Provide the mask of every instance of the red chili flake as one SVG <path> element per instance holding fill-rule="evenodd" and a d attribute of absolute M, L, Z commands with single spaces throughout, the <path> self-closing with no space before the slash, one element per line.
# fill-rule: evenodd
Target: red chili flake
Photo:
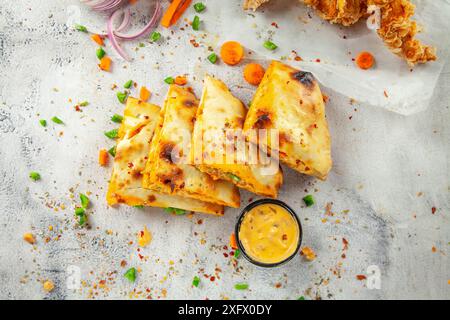
<path fill-rule="evenodd" d="M 436 207 L 432 207 L 431 210 L 432 214 L 435 214 L 436 210 L 437 210 Z"/>
<path fill-rule="evenodd" d="M 272 22 L 271 25 L 276 28 L 278 29 L 279 28 L 277 23 L 276 22 Z"/>
<path fill-rule="evenodd" d="M 141 260 L 145 259 L 143 258 L 145 257 L 140 254 L 138 254 L 138 255 Z"/>
<path fill-rule="evenodd" d="M 276 283 L 275 286 L 277 288 L 281 288 L 282 284 L 281 286 L 281 283 Z"/>
<path fill-rule="evenodd" d="M 287 235 L 285 234 L 282 235 L 282 240 L 285 241 L 287 240 Z"/>
<path fill-rule="evenodd" d="M 315 62 L 320 63 L 322 61 L 320 59 L 316 59 Z"/>
<path fill-rule="evenodd" d="M 127 264 L 128 263 L 124 260 L 122 260 L 120 264 L 120 265 L 122 268 L 126 266 Z"/>
<path fill-rule="evenodd" d="M 210 279 L 211 282 L 214 282 L 215 281 L 215 277 L 213 276 L 211 276 Z"/>
<path fill-rule="evenodd" d="M 228 248 L 225 244 L 223 247 L 224 250 L 228 250 Z"/>
<path fill-rule="evenodd" d="M 204 220 L 200 219 L 196 222 L 200 225 L 204 222 L 202 221 Z"/>
<path fill-rule="evenodd" d="M 227 258 L 228 256 L 228 254 L 227 253 L 223 253 L 224 257 Z"/>
<path fill-rule="evenodd" d="M 198 46 L 199 48 L 199 44 L 194 40 L 196 39 L 191 39 L 190 42 L 193 46 L 197 48 Z"/>
<path fill-rule="evenodd" d="M 342 238 L 342 241 L 344 245 L 344 250 L 347 250 L 348 248 L 348 241 L 344 238 Z"/>
<path fill-rule="evenodd" d="M 75 107 L 75 111 L 79 112 L 83 112 L 82 111 L 79 105 L 76 105 Z"/>
<path fill-rule="evenodd" d="M 388 91 L 384 90 L 384 95 L 387 99 L 389 97 L 387 92 Z"/>
<path fill-rule="evenodd" d="M 230 251 L 229 255 L 232 256 L 234 256 L 234 251 Z"/>
<path fill-rule="evenodd" d="M 362 281 L 367 279 L 368 278 L 364 275 L 358 275 L 356 276 L 357 280 Z"/>
<path fill-rule="evenodd" d="M 134 164 L 131 162 L 129 162 L 128 165 L 129 168 L 133 168 Z"/>

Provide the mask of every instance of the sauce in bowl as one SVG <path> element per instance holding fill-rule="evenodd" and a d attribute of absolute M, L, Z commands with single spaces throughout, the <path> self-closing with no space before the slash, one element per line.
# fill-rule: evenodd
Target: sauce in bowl
<path fill-rule="evenodd" d="M 238 221 L 236 228 L 237 241 L 244 255 L 251 262 L 260 266 L 273 267 L 288 261 L 297 253 L 300 247 L 301 239 L 301 226 L 299 221 L 292 209 L 282 202 L 277 200 L 265 199 L 250 204 L 242 213 Z"/>

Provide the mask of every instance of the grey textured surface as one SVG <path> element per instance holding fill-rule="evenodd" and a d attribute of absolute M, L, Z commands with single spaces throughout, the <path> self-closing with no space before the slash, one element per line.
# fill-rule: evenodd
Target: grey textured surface
<path fill-rule="evenodd" d="M 239 258 L 237 269 L 223 253 L 239 210 L 227 209 L 224 218 L 196 215 L 191 218 L 170 216 L 159 209 L 107 208 L 105 194 L 111 168 L 100 168 L 97 163 L 98 150 L 113 145 L 102 133 L 116 125 L 108 120 L 113 113 L 122 113 L 123 106 L 117 102 L 112 86 L 132 79 L 154 91 L 153 102 L 160 103 L 167 87 L 162 80 L 169 75 L 187 74 L 198 95 L 201 89 L 199 78 L 206 71 L 224 78 L 235 94 L 247 102 L 252 89 L 230 85 L 241 81 L 240 70 L 206 63 L 207 46 L 216 47 L 214 35 L 197 36 L 200 47 L 195 49 L 189 41 L 193 37 L 190 31 L 163 32 L 164 40 L 158 45 L 146 43 L 142 48 L 135 43 L 125 45 L 135 59 L 132 63 L 124 63 L 106 46 L 114 61 L 113 73 L 98 72 L 94 45 L 87 35 L 73 31 L 65 25 L 78 11 L 78 1 L 6 1 L 0 3 L 0 208 L 2 215 L 0 226 L 0 299 L 161 298 L 218 299 L 223 298 L 294 299 L 298 297 L 339 299 L 392 298 L 450 298 L 450 197 L 449 155 L 450 139 L 450 66 L 445 66 L 429 110 L 406 117 L 354 102 L 325 88 L 325 93 L 330 97 L 327 112 L 333 143 L 334 168 L 326 183 L 296 174 L 285 168 L 285 181 L 280 197 L 296 209 L 303 224 L 304 232 L 303 244 L 314 249 L 318 257 L 310 263 L 300 256 L 281 268 L 269 270 L 260 269 Z M 80 192 L 91 192 L 92 207 L 89 211 L 90 228 L 78 228 L 73 213 Z M 381 272 L 381 289 L 369 289 L 365 281 L 357 280 L 356 275 L 365 275 L 370 265 L 377 265 Z M 137 252 L 136 235 L 145 225 L 153 233 L 153 240 L 149 246 Z M 78 290 L 67 288 L 69 265 L 80 269 L 81 285 Z M 130 265 L 142 269 L 135 284 L 129 283 L 121 276 Z M 80 23 L 101 25 L 103 20 L 81 8 Z M 317 204 L 306 209 L 300 199 L 307 193 L 313 193 Z M 21 239 L 25 232 L 35 233 L 38 242 L 33 247 Z M 48 279 L 55 283 L 55 291 L 45 293 L 41 283 Z M 249 282 L 250 290 L 237 292 L 233 287 L 236 282 Z M 30 171 L 40 171 L 43 180 L 34 183 L 27 177 Z M 202 278 L 199 288 L 191 288 L 191 281 L 196 274 Z M 86 100 L 91 103 L 77 113 L 73 105 Z M 49 119 L 55 115 L 64 120 L 65 126 L 55 125 Z M 255 196 L 243 192 L 243 205 Z M 46 128 L 40 126 L 38 120 L 44 118 L 49 122 Z M 348 241 L 348 249 L 344 250 L 343 237 Z M 127 261 L 127 267 L 121 267 L 121 260 Z M 216 277 L 215 281 L 208 280 L 205 275 Z"/>

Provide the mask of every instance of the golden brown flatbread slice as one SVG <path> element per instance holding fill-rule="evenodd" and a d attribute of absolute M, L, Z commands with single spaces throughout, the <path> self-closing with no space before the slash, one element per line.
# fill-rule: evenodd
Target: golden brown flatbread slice
<path fill-rule="evenodd" d="M 232 183 L 222 180 L 214 180 L 207 174 L 202 172 L 195 167 L 190 160 L 191 144 L 192 133 L 198 106 L 198 101 L 192 92 L 175 85 L 171 85 L 161 112 L 155 136 L 152 142 L 144 175 L 143 186 L 161 193 L 184 196 L 212 203 L 239 208 L 240 202 L 239 190 Z"/>
<path fill-rule="evenodd" d="M 160 194 L 142 187 L 142 172 L 147 161 L 147 156 L 150 149 L 150 145 L 159 116 L 160 109 L 158 106 L 146 103 L 134 98 L 129 97 L 125 108 L 123 120 L 119 130 L 119 136 L 116 148 L 116 153 L 113 166 L 113 170 L 107 194 L 107 201 L 109 205 L 124 204 L 131 206 L 147 206 L 167 208 L 174 208 L 191 211 L 222 215 L 224 210 L 223 206 L 185 197 L 173 195 Z"/>
<path fill-rule="evenodd" d="M 268 149 L 272 153 L 279 153 L 280 160 L 292 168 L 302 173 L 325 180 L 332 166 L 329 130 L 325 115 L 325 106 L 320 88 L 317 81 L 311 73 L 298 70 L 277 61 L 273 61 L 267 71 L 253 98 L 244 126 L 244 131 L 247 136 L 254 130 L 267 129 L 274 129 L 278 131 L 279 139 L 259 140 L 259 147 Z M 254 138 L 250 140 L 257 142 Z"/>
<path fill-rule="evenodd" d="M 244 120 L 248 111 L 243 103 L 232 94 L 223 82 L 207 75 L 204 81 L 204 87 L 194 128 L 193 139 L 194 161 L 200 170 L 207 173 L 216 179 L 222 179 L 230 181 L 240 187 L 260 195 L 277 198 L 278 191 L 282 183 L 283 178 L 278 163 L 265 165 L 260 164 L 257 153 L 252 161 L 248 152 L 258 152 L 255 147 L 252 151 L 245 141 L 245 137 L 242 132 Z"/>

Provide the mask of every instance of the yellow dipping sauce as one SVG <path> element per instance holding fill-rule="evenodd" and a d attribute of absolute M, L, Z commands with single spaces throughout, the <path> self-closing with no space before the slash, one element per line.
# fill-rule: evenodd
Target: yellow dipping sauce
<path fill-rule="evenodd" d="M 245 213 L 240 225 L 238 236 L 246 254 L 255 261 L 265 264 L 274 264 L 282 262 L 294 254 L 298 246 L 300 239 L 300 229 L 297 220 L 286 209 L 279 205 L 270 203 L 266 203 L 257 206 Z"/>

